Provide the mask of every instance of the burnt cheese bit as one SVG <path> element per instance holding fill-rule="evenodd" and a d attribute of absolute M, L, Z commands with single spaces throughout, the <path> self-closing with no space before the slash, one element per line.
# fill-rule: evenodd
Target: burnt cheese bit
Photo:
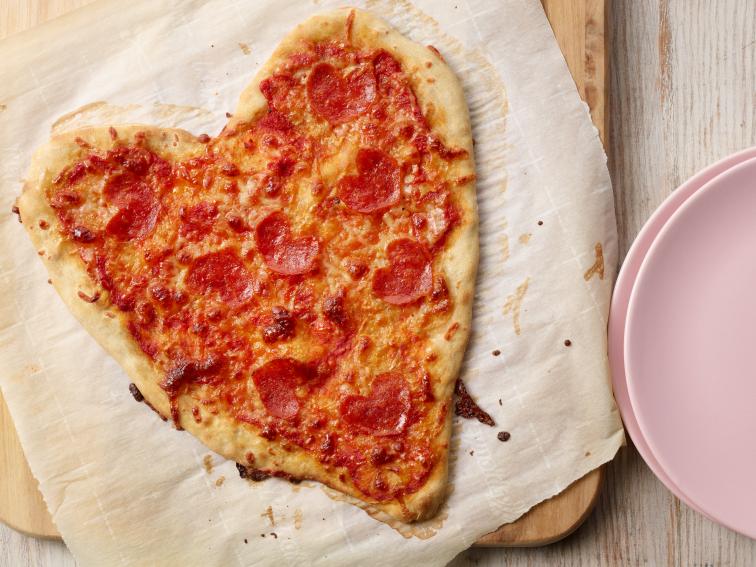
<path fill-rule="evenodd" d="M 293 337 L 295 333 L 295 322 L 290 312 L 285 308 L 281 306 L 272 306 L 271 313 L 270 323 L 263 328 L 263 340 L 267 343 L 273 343 L 281 340 L 285 340 Z"/>
<path fill-rule="evenodd" d="M 78 297 L 88 303 L 93 303 L 97 302 L 101 295 L 99 291 L 95 292 L 92 296 L 90 296 L 81 291 L 78 291 Z"/>
<path fill-rule="evenodd" d="M 130 383 L 128 389 L 129 387 L 129 391 L 133 397 L 137 402 L 141 402 L 145 400 L 142 394 L 134 383 Z"/>
<path fill-rule="evenodd" d="M 236 462 L 236 467 L 238 471 L 241 478 L 258 482 L 264 481 L 272 476 L 271 474 L 261 470 L 250 467 L 247 467 Z"/>
<path fill-rule="evenodd" d="M 458 379 L 455 385 L 455 392 L 457 399 L 455 406 L 455 414 L 464 418 L 474 418 L 482 423 L 494 427 L 495 423 L 492 417 L 486 412 L 480 408 L 467 391 L 462 380 Z"/>
<path fill-rule="evenodd" d="M 347 317 L 344 305 L 344 294 L 342 289 L 340 292 L 334 295 L 326 297 L 323 302 L 323 312 L 327 319 L 340 326 L 345 325 Z"/>
<path fill-rule="evenodd" d="M 75 226 L 72 230 L 71 234 L 74 241 L 82 243 L 91 243 L 96 239 L 96 235 L 91 231 L 87 228 L 83 226 Z"/>

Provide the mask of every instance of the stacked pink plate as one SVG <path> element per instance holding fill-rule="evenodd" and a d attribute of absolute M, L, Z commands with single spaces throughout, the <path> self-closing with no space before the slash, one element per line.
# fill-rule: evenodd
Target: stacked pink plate
<path fill-rule="evenodd" d="M 756 539 L 756 147 L 726 158 L 697 174 L 671 194 L 644 226 L 626 257 L 614 290 L 609 325 L 609 352 L 615 394 L 625 426 L 640 454 L 659 479 L 681 500 L 713 520 Z"/>

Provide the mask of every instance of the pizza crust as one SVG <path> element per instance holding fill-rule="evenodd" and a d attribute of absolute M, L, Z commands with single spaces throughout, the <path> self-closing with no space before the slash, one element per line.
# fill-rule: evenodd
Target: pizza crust
<path fill-rule="evenodd" d="M 274 72 L 277 66 L 303 41 L 344 35 L 349 14 L 354 12 L 351 39 L 356 46 L 386 49 L 401 62 L 411 81 L 420 105 L 432 128 L 446 145 L 466 149 L 469 157 L 454 161 L 455 175 L 470 178 L 470 182 L 458 187 L 458 199 L 463 219 L 440 254 L 440 262 L 447 276 L 454 309 L 449 320 L 452 330 L 442 329 L 430 338 L 430 344 L 439 355 L 431 367 L 435 377 L 433 388 L 436 399 L 450 402 L 470 331 L 475 277 L 478 261 L 478 221 L 475 194 L 472 135 L 462 87 L 448 66 L 434 51 L 406 39 L 381 20 L 363 11 L 344 9 L 314 17 L 299 25 L 285 39 L 242 94 L 236 111 L 226 128 L 254 118 L 268 107 L 259 89 L 260 81 Z M 107 291 L 98 301 L 90 303 L 79 297 L 79 291 L 91 297 L 98 291 L 86 271 L 73 243 L 62 239 L 57 218 L 43 193 L 52 176 L 86 153 L 77 138 L 102 151 L 115 146 L 106 126 L 61 133 L 36 152 L 18 205 L 23 223 L 36 248 L 44 251 L 42 258 L 56 290 L 81 324 L 120 365 L 148 402 L 164 419 L 170 415 L 169 399 L 160 385 L 163 375 L 143 353 L 127 331 L 124 316 L 107 302 Z M 354 486 L 329 472 L 307 452 L 263 437 L 228 416 L 211 414 L 201 410 L 202 423 L 196 423 L 190 412 L 195 400 L 183 393 L 178 400 L 183 427 L 214 451 L 243 465 L 283 472 L 293 478 L 317 480 L 359 500 L 359 493 Z M 434 515 L 446 496 L 451 415 L 448 410 L 443 435 L 446 440 L 446 451 L 422 488 L 402 501 L 363 505 L 381 515 L 409 522 L 425 519 Z M 160 156 L 174 160 L 200 153 L 203 145 L 196 137 L 182 130 L 169 130 L 131 124 L 114 126 L 121 141 L 133 142 L 138 131 L 146 133 L 146 145 Z M 256 456 L 253 464 L 246 460 L 250 450 Z M 46 231 L 39 227 L 40 219 L 50 224 Z"/>

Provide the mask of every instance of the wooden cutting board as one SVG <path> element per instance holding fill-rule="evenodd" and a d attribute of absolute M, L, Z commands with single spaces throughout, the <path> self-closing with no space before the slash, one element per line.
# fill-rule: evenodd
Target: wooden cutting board
<path fill-rule="evenodd" d="M 605 144 L 608 139 L 608 31 L 606 26 L 610 0 L 542 0 L 547 15 L 582 97 L 590 107 L 592 118 Z M 535 546 L 548 544 L 564 537 L 579 527 L 593 508 L 601 486 L 603 472 L 600 468 L 579 479 L 559 495 L 538 505 L 517 521 L 503 526 L 496 531 L 481 538 L 476 545 L 487 546 Z M 0 396 L 0 520 L 19 531 L 42 538 L 60 538 L 39 492 L 36 481 L 30 472 L 5 403 Z M 0 0 L 0 39 L 46 21 L 89 3 L 94 0 L 50 0 L 46 2 L 28 2 L 24 0 Z"/>

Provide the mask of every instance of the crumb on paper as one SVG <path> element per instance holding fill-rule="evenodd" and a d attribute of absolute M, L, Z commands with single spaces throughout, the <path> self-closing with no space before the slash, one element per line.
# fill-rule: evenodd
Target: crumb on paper
<path fill-rule="evenodd" d="M 224 476 L 220 476 L 215 482 L 215 486 L 218 487 L 222 486 L 225 480 L 225 478 Z"/>
<path fill-rule="evenodd" d="M 465 386 L 462 380 L 458 378 L 455 384 L 455 388 L 454 392 L 456 396 L 455 411 L 455 415 L 468 419 L 473 418 L 486 425 L 493 427 L 495 423 L 492 417 L 476 403 L 467 391 Z"/>
<path fill-rule="evenodd" d="M 303 517 L 303 513 L 301 509 L 297 508 L 294 512 L 294 526 L 297 530 L 301 528 L 302 527 Z"/>
<path fill-rule="evenodd" d="M 251 49 L 249 45 L 248 44 L 243 42 L 239 42 L 238 45 L 244 55 L 248 55 L 251 53 Z"/>

